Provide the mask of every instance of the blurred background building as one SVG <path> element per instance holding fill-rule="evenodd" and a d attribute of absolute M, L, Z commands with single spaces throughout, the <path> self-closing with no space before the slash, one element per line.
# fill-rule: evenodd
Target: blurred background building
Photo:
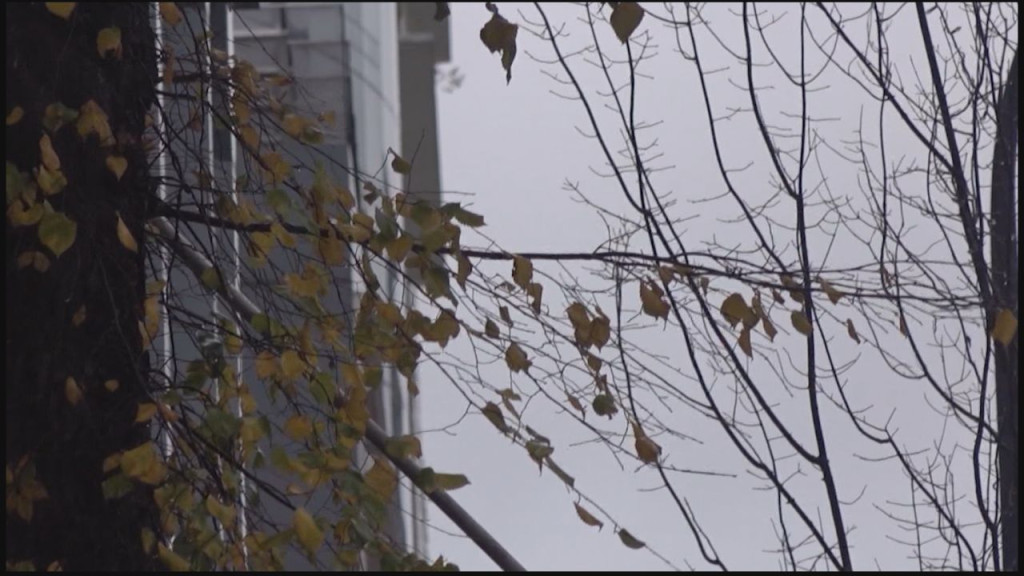
<path fill-rule="evenodd" d="M 449 60 L 449 23 L 434 21 L 434 3 L 232 2 L 228 3 L 179 3 L 186 20 L 173 31 L 153 13 L 161 44 L 180 55 L 194 52 L 194 38 L 180 32 L 210 30 L 212 48 L 253 64 L 262 75 L 292 78 L 278 95 L 282 104 L 306 111 L 333 111 L 336 121 L 316 150 L 286 143 L 287 152 L 307 167 L 321 164 L 336 182 L 344 182 L 362 205 L 360 174 L 374 174 L 389 189 L 401 189 L 433 202 L 440 202 L 440 179 L 435 94 L 435 64 Z M 174 161 L 176 172 L 190 174 L 196 166 L 211 166 L 213 180 L 230 185 L 250 168 L 242 165 L 235 138 L 211 117 L 192 137 L 183 128 L 193 121 L 186 107 L 165 106 L 164 132 L 193 140 L 172 142 L 154 169 L 165 176 Z M 386 370 L 370 401 L 372 418 L 393 436 L 415 432 L 417 408 L 395 370 Z M 388 511 L 387 531 L 393 542 L 426 557 L 425 499 L 405 482 Z M 216 335 L 178 329 L 165 323 L 154 345 L 167 382 L 179 382 L 189 371 L 183 360 L 202 354 L 203 338 L 217 340 Z M 200 290 L 181 289 L 197 282 L 167 258 L 163 273 L 174 285 L 182 306 L 201 319 L 228 316 L 217 301 Z M 216 229 L 201 233 L 191 230 L 192 240 L 227 269 L 239 269 L 239 241 L 235 234 Z M 336 278 L 335 294 L 323 300 L 330 314 L 346 315 L 360 299 L 360 281 L 343 270 Z M 285 527 L 291 523 L 291 510 L 268 499 L 259 500 L 269 522 Z M 412 174 L 403 178 L 388 168 L 388 148 L 415 160 Z M 407 298 L 398 279 L 386 268 L 377 273 L 384 293 L 394 298 Z M 287 413 L 274 408 L 266 394 L 252 390 L 262 412 L 278 427 Z M 307 510 L 330 504 L 328 491 L 303 497 Z M 298 553 L 285 555 L 286 569 L 310 568 L 309 561 Z M 238 357 L 237 373 L 254 380 L 249 362 Z M 294 172 L 300 185 L 312 184 L 312 170 Z M 165 95 L 188 92 L 187 85 L 161 86 Z M 267 480 L 284 494 L 286 485 L 271 472 Z M 223 95 L 207 94 L 214 109 L 223 105 Z M 161 196 L 180 194 L 167 185 Z M 179 62 L 180 73 L 188 73 L 188 62 Z M 201 150 L 207 157 L 196 159 L 194 150 Z"/>

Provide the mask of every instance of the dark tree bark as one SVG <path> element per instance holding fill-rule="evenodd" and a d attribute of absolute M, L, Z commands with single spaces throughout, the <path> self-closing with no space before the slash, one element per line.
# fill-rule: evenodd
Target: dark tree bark
<path fill-rule="evenodd" d="M 138 484 L 125 496 L 107 500 L 101 492 L 105 457 L 147 442 L 151 437 L 148 426 L 134 423 L 135 412 L 147 386 L 148 364 L 139 327 L 145 290 L 145 252 L 142 229 L 151 188 L 146 157 L 141 145 L 146 115 L 154 99 L 155 45 L 147 3 L 100 4 L 78 3 L 68 21 L 48 12 L 43 3 L 10 3 L 6 5 L 6 108 L 22 107 L 24 119 L 6 129 L 6 161 L 25 174 L 39 166 L 43 114 L 48 104 L 59 102 L 74 110 L 93 99 L 108 116 L 117 145 L 102 147 L 94 134 L 83 141 L 72 122 L 50 135 L 69 185 L 61 192 L 45 199 L 77 224 L 77 236 L 71 248 L 57 258 L 39 243 L 36 226 L 13 227 L 9 220 L 6 229 L 6 464 L 11 471 L 21 462 L 31 462 L 49 497 L 35 502 L 30 522 L 7 510 L 5 558 L 11 562 L 32 561 L 39 570 L 56 561 L 66 570 L 149 570 L 161 568 L 153 553 L 144 553 L 139 534 L 143 527 L 157 528 L 159 519 L 150 488 Z M 97 32 L 113 25 L 121 29 L 122 56 L 102 58 L 97 51 Z M 16 266 L 18 255 L 34 249 L 48 254 L 52 264 L 46 272 Z M 137 254 L 127 249 L 117 240 L 117 212 L 140 244 Z M 128 168 L 119 181 L 104 163 L 111 152 L 127 158 Z M 75 405 L 66 398 L 65 382 L 72 377 L 84 393 Z M 75 327 L 72 317 L 84 305 L 85 321 Z M 103 384 L 110 379 L 118 381 L 119 387 L 111 393 Z"/>
<path fill-rule="evenodd" d="M 991 251 L 994 309 L 1009 309 L 1019 318 L 1018 288 L 1018 242 L 1015 203 L 1017 192 L 1015 181 L 1019 132 L 1018 61 L 1019 52 L 1015 52 L 1005 86 L 998 102 L 996 125 L 996 138 L 993 155 L 991 199 L 992 220 L 991 231 Z M 1015 333 L 1008 346 L 995 343 L 995 373 L 997 408 L 999 489 L 1003 556 L 1003 570 L 1016 572 L 1019 566 L 1019 470 L 1019 337 Z"/>

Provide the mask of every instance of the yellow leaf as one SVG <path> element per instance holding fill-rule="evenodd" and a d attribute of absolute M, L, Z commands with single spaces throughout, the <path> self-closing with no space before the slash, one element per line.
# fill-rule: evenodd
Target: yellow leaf
<path fill-rule="evenodd" d="M 511 67 L 517 51 L 516 39 L 518 31 L 518 26 L 510 23 L 495 10 L 491 18 L 480 31 L 480 39 L 492 53 L 501 51 L 502 66 L 506 71 L 507 83 L 511 78 Z"/>
<path fill-rule="evenodd" d="M 222 503 L 212 495 L 208 495 L 205 501 L 205 508 L 210 514 L 224 525 L 229 527 L 233 526 L 237 513 L 233 505 L 230 504 L 226 505 Z"/>
<path fill-rule="evenodd" d="M 831 302 L 831 303 L 836 304 L 841 299 L 844 294 L 833 286 L 826 280 L 823 278 L 819 277 L 818 280 L 823 290 Z"/>
<path fill-rule="evenodd" d="M 162 563 L 171 571 L 181 571 L 179 572 L 189 571 L 190 567 L 188 561 L 167 548 L 162 542 L 157 542 L 158 556 Z"/>
<path fill-rule="evenodd" d="M 637 539 L 631 535 L 628 531 L 624 529 L 620 529 L 618 534 L 623 544 L 632 549 L 640 549 L 645 547 L 645 543 Z"/>
<path fill-rule="evenodd" d="M 375 459 L 374 464 L 364 477 L 367 486 L 379 497 L 381 501 L 387 502 L 391 497 L 398 485 L 398 478 L 395 470 L 385 459 Z"/>
<path fill-rule="evenodd" d="M 738 323 L 742 321 L 745 329 L 757 323 L 757 314 L 746 303 L 743 298 L 739 293 L 733 293 L 724 300 L 720 308 L 720 312 L 733 328 Z"/>
<path fill-rule="evenodd" d="M 81 401 L 83 394 L 81 389 L 73 377 L 68 377 L 65 382 L 65 396 L 67 400 L 72 406 L 76 405 Z"/>
<path fill-rule="evenodd" d="M 258 154 L 260 146 L 260 135 L 256 128 L 249 125 L 245 125 L 240 128 L 239 132 L 242 142 L 251 154 Z"/>
<path fill-rule="evenodd" d="M 183 16 L 180 10 L 174 2 L 159 2 L 159 8 L 160 14 L 164 21 L 165 21 L 172 26 L 175 26 L 182 21 Z"/>
<path fill-rule="evenodd" d="M 62 191 L 67 184 L 67 179 L 60 170 L 50 170 L 44 166 L 40 166 L 34 170 L 36 178 L 36 182 L 45 196 L 51 196 Z"/>
<path fill-rule="evenodd" d="M 851 319 L 847 319 L 846 324 L 849 337 L 859 344 L 861 340 L 857 332 Z"/>
<path fill-rule="evenodd" d="M 507 426 L 500 408 L 492 402 L 487 402 L 482 411 L 486 418 L 497 428 L 503 432 L 507 430 Z"/>
<path fill-rule="evenodd" d="M 513 267 L 512 276 L 515 283 L 521 288 L 526 290 L 532 280 L 533 272 L 533 267 L 531 261 L 520 256 L 513 256 Z"/>
<path fill-rule="evenodd" d="M 406 160 L 393 151 L 392 150 L 393 158 L 391 164 L 391 168 L 396 172 L 400 174 L 407 175 L 411 173 L 412 165 Z"/>
<path fill-rule="evenodd" d="M 321 237 L 318 241 L 318 247 L 320 254 L 323 259 L 324 263 L 330 266 L 340 266 L 345 262 L 343 245 L 340 240 L 333 236 Z"/>
<path fill-rule="evenodd" d="M 332 110 L 326 110 L 328 111 L 321 112 L 318 116 L 318 120 L 325 125 L 329 127 L 334 127 L 336 122 L 336 113 Z"/>
<path fill-rule="evenodd" d="M 117 453 L 112 454 L 105 458 L 102 464 L 102 471 L 106 473 L 119 467 L 122 454 L 119 452 L 115 452 Z"/>
<path fill-rule="evenodd" d="M 51 139 L 48 134 L 43 134 L 39 142 L 39 147 L 43 166 L 52 171 L 56 171 L 60 169 L 61 164 L 59 158 L 53 148 Z"/>
<path fill-rule="evenodd" d="M 90 100 L 81 106 L 76 123 L 76 128 L 80 136 L 84 139 L 95 132 L 100 142 L 101 146 L 108 146 L 116 143 L 110 128 L 107 115 L 94 100 Z"/>
<path fill-rule="evenodd" d="M 670 306 L 663 298 L 663 291 L 657 286 L 644 281 L 640 285 L 640 295 L 643 312 L 653 317 L 667 319 L 669 314 Z"/>
<path fill-rule="evenodd" d="M 462 289 L 465 289 L 467 279 L 473 268 L 472 264 L 469 259 L 460 253 L 457 256 L 458 268 L 456 276 L 457 282 Z"/>
<path fill-rule="evenodd" d="M 409 236 L 403 235 L 389 242 L 385 247 L 389 257 L 394 262 L 399 263 L 403 261 L 411 249 L 413 244 L 412 240 Z"/>
<path fill-rule="evenodd" d="M 589 512 L 578 504 L 574 504 L 577 514 L 582 521 L 589 526 L 597 526 L 599 529 L 603 527 L 603 523 L 595 517 Z"/>
<path fill-rule="evenodd" d="M 293 113 L 286 113 L 282 121 L 282 127 L 286 134 L 295 138 L 299 137 L 309 122 L 309 121 Z"/>
<path fill-rule="evenodd" d="M 117 180 L 120 181 L 128 166 L 128 162 L 126 158 L 122 156 L 111 155 L 106 158 L 105 163 L 109 171 L 114 174 Z"/>
<path fill-rule="evenodd" d="M 121 32 L 120 28 L 115 26 L 101 29 L 97 36 L 97 48 L 101 58 L 105 58 L 108 52 L 113 52 L 116 59 L 121 59 L 122 55 Z"/>
<path fill-rule="evenodd" d="M 744 327 L 741 332 L 738 338 L 738 344 L 741 349 L 748 357 L 752 357 L 752 350 L 750 336 L 751 328 Z"/>
<path fill-rule="evenodd" d="M 485 324 L 485 332 L 486 336 L 492 339 L 496 339 L 500 337 L 500 331 L 498 327 L 492 320 L 488 319 Z"/>
<path fill-rule="evenodd" d="M 671 266 L 660 265 L 657 270 L 659 277 L 664 284 L 668 285 L 673 279 L 675 275 L 675 271 Z"/>
<path fill-rule="evenodd" d="M 624 44 L 627 42 L 632 34 L 642 21 L 645 13 L 638 3 L 634 2 L 619 2 L 615 6 L 609 19 L 611 25 L 618 39 Z"/>
<path fill-rule="evenodd" d="M 513 372 L 520 372 L 528 369 L 532 364 L 527 358 L 525 352 L 521 349 L 517 343 L 514 342 L 509 345 L 505 355 L 506 363 Z"/>
<path fill-rule="evenodd" d="M 76 5 L 76 2 L 46 2 L 45 5 L 47 10 L 51 13 L 63 19 L 68 20 Z"/>
<path fill-rule="evenodd" d="M 791 314 L 791 322 L 795 329 L 802 334 L 807 335 L 811 334 L 812 330 L 812 326 L 804 313 L 800 311 L 793 311 Z"/>
<path fill-rule="evenodd" d="M 266 350 L 259 353 L 256 357 L 254 363 L 257 375 L 260 378 L 267 378 L 276 374 L 278 370 L 276 359 L 272 353 Z"/>
<path fill-rule="evenodd" d="M 76 311 L 73 315 L 72 320 L 72 324 L 76 327 L 81 325 L 85 321 L 86 317 L 86 307 L 83 303 Z"/>
<path fill-rule="evenodd" d="M 275 221 L 270 224 L 270 232 L 273 238 L 277 239 L 280 244 L 288 248 L 293 248 L 297 246 L 297 243 L 293 235 L 278 222 Z"/>
<path fill-rule="evenodd" d="M 1004 308 L 999 310 L 996 320 L 991 333 L 992 338 L 1004 346 L 1009 346 L 1015 335 L 1017 328 L 1018 322 L 1013 312 L 1008 309 Z"/>
<path fill-rule="evenodd" d="M 19 255 L 17 261 L 18 269 L 23 268 L 31 265 L 35 270 L 41 273 L 45 272 L 49 269 L 50 261 L 46 255 L 38 251 L 28 251 Z"/>
<path fill-rule="evenodd" d="M 290 438 L 297 441 L 303 441 L 309 438 L 313 432 L 313 424 L 307 416 L 294 415 L 287 420 L 284 426 L 284 432 Z"/>
<path fill-rule="evenodd" d="M 152 403 L 144 403 L 138 405 L 135 423 L 141 423 L 149 421 L 157 412 L 157 406 Z"/>
<path fill-rule="evenodd" d="M 589 338 L 590 342 L 600 349 L 610 340 L 610 321 L 605 315 L 598 310 L 599 314 L 592 321 L 590 325 L 590 331 Z"/>
<path fill-rule="evenodd" d="M 133 236 L 117 210 L 115 212 L 117 219 L 117 236 L 121 244 L 130 251 L 136 253 L 138 252 L 138 246 Z"/>
<path fill-rule="evenodd" d="M 118 380 L 114 379 L 109 379 L 104 382 L 104 388 L 110 392 L 114 392 L 118 389 L 119 385 Z"/>
<path fill-rule="evenodd" d="M 645 463 L 651 464 L 657 462 L 661 451 L 660 446 L 651 439 L 645 435 L 636 437 L 635 446 L 639 459 Z"/>
<path fill-rule="evenodd" d="M 265 165 L 265 172 L 267 176 L 274 184 L 278 184 L 282 182 L 287 178 L 291 171 L 291 166 L 283 157 L 279 152 L 270 152 L 260 157 Z"/>
<path fill-rule="evenodd" d="M 288 380 L 294 380 L 300 376 L 305 369 L 306 365 L 299 356 L 299 354 L 291 349 L 281 355 L 281 373 Z"/>
<path fill-rule="evenodd" d="M 9 206 L 7 212 L 8 219 L 14 227 L 33 225 L 40 221 L 45 212 L 43 205 L 38 203 L 32 204 L 26 209 L 23 201 L 19 200 L 15 200 Z"/>
<path fill-rule="evenodd" d="M 155 484 L 160 480 L 152 481 L 154 472 L 159 472 L 163 470 L 162 462 L 160 462 L 156 446 L 151 442 L 147 442 L 124 452 L 120 461 L 121 469 L 127 476 L 141 480 L 147 483 Z"/>
<path fill-rule="evenodd" d="M 6 125 L 9 126 L 17 124 L 24 116 L 24 112 L 23 108 L 19 106 L 15 106 L 6 116 Z"/>

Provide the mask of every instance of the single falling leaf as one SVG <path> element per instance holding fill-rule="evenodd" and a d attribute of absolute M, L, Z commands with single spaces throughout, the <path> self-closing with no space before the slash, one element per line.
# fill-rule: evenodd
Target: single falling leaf
<path fill-rule="evenodd" d="M 748 357 L 752 357 L 752 351 L 750 335 L 751 329 L 744 326 L 738 338 L 738 344 L 740 348 Z"/>
<path fill-rule="evenodd" d="M 51 13 L 65 20 L 69 19 L 71 14 L 75 8 L 77 2 L 46 2 L 45 5 L 46 9 Z"/>
<path fill-rule="evenodd" d="M 106 158 L 105 163 L 109 171 L 114 174 L 117 180 L 120 181 L 127 169 L 128 165 L 127 159 L 123 156 L 111 155 Z"/>
<path fill-rule="evenodd" d="M 60 160 L 53 148 L 51 140 L 48 134 L 43 134 L 39 142 L 39 146 L 41 157 L 41 161 L 44 167 L 52 171 L 56 171 L 60 169 L 61 165 Z"/>
<path fill-rule="evenodd" d="M 117 219 L 117 236 L 121 244 L 130 251 L 136 253 L 138 252 L 138 246 L 133 236 L 117 210 L 115 212 Z"/>
<path fill-rule="evenodd" d="M 306 551 L 312 554 L 318 550 L 322 545 L 324 540 L 324 534 L 319 528 L 311 515 L 304 508 L 300 507 L 295 510 L 293 515 L 292 524 L 296 535 L 300 543 Z"/>
<path fill-rule="evenodd" d="M 516 342 L 512 342 L 506 350 L 505 358 L 508 366 L 513 372 L 518 372 L 527 370 L 532 364 L 527 358 L 525 353 Z"/>
<path fill-rule="evenodd" d="M 518 31 L 518 26 L 510 23 L 503 17 L 499 15 L 495 9 L 490 20 L 484 25 L 480 32 L 480 38 L 491 53 L 500 51 L 502 64 L 506 72 L 507 83 L 511 81 L 511 67 L 516 55 L 517 50 L 516 39 Z"/>
<path fill-rule="evenodd" d="M 1013 339 L 1016 333 L 1018 322 L 1013 312 L 1008 309 L 1004 308 L 999 310 L 996 320 L 991 333 L 992 338 L 1004 346 L 1009 346 Z"/>
<path fill-rule="evenodd" d="M 105 58 L 109 52 L 113 52 L 114 59 L 121 59 L 122 55 L 121 32 L 120 28 L 115 26 L 101 29 L 97 36 L 97 48 L 101 58 Z"/>
<path fill-rule="evenodd" d="M 53 212 L 44 215 L 39 223 L 38 232 L 38 237 L 41 243 L 52 251 L 57 258 L 73 245 L 77 231 L 77 224 L 62 213 Z"/>
<path fill-rule="evenodd" d="M 143 403 L 138 405 L 135 419 L 135 423 L 142 423 L 147 422 L 157 413 L 157 406 L 152 403 Z"/>
<path fill-rule="evenodd" d="M 578 516 L 583 522 L 589 526 L 597 526 L 600 530 L 603 526 L 603 523 L 595 517 L 588 511 L 578 504 L 574 504 L 575 509 Z"/>
<path fill-rule="evenodd" d="M 628 41 L 630 37 L 642 21 L 645 13 L 638 3 L 634 2 L 617 2 L 614 7 L 611 15 L 609 21 L 618 39 L 624 44 Z"/>
<path fill-rule="evenodd" d="M 645 547 L 645 543 L 637 539 L 633 536 L 625 529 L 620 529 L 618 533 L 619 537 L 623 544 L 632 549 L 640 549 Z"/>
<path fill-rule="evenodd" d="M 281 354 L 281 373 L 286 380 L 291 381 L 298 379 L 303 373 L 305 369 L 305 364 L 298 354 L 295 350 L 287 350 Z"/>
<path fill-rule="evenodd" d="M 17 124 L 23 118 L 24 114 L 23 108 L 19 106 L 15 106 L 6 116 L 6 125 L 11 126 Z"/>
<path fill-rule="evenodd" d="M 667 319 L 669 314 L 670 306 L 663 298 L 663 291 L 657 286 L 644 281 L 640 285 L 640 295 L 643 312 L 656 318 L 662 318 Z"/>
<path fill-rule="evenodd" d="M 180 10 L 174 2 L 159 2 L 159 8 L 160 14 L 164 21 L 165 21 L 172 26 L 175 26 L 182 21 L 183 16 Z"/>
<path fill-rule="evenodd" d="M 482 410 L 482 412 L 487 419 L 499 430 L 503 432 L 507 431 L 507 426 L 500 408 L 495 404 L 491 402 L 487 402 Z"/>
<path fill-rule="evenodd" d="M 514 256 L 513 261 L 513 267 L 512 276 L 515 283 L 521 288 L 526 290 L 531 282 L 533 274 L 533 267 L 531 261 L 520 256 Z"/>
<path fill-rule="evenodd" d="M 65 396 L 67 401 L 73 406 L 77 405 L 81 401 L 83 394 L 81 389 L 73 377 L 68 377 L 65 382 Z"/>
<path fill-rule="evenodd" d="M 797 331 L 804 335 L 809 335 L 812 331 L 812 327 L 806 315 L 800 311 L 793 311 L 791 314 L 791 320 L 792 324 Z"/>

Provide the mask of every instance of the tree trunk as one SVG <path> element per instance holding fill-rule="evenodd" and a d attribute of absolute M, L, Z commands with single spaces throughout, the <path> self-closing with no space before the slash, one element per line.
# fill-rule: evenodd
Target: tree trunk
<path fill-rule="evenodd" d="M 152 189 L 142 143 L 146 115 L 154 99 L 155 47 L 148 3 L 105 4 L 77 3 L 68 20 L 49 12 L 43 3 L 6 3 L 6 112 L 19 105 L 25 112 L 20 121 L 5 128 L 9 207 L 12 166 L 26 175 L 41 164 L 40 138 L 48 132 L 68 183 L 62 191 L 46 198 L 53 210 L 64 214 L 78 225 L 73 245 L 57 258 L 39 242 L 37 225 L 14 227 L 9 217 L 6 232 L 6 459 L 9 483 L 33 468 L 47 495 L 33 504 L 29 520 L 8 508 L 6 527 L 6 561 L 32 561 L 38 570 L 57 563 L 66 570 L 159 570 L 154 552 L 144 553 L 139 534 L 144 526 L 157 530 L 159 518 L 150 489 L 139 483 L 122 497 L 105 500 L 101 486 L 106 475 L 102 468 L 105 457 L 150 441 L 149 426 L 134 423 L 137 406 L 146 393 L 149 366 L 139 327 L 145 290 L 145 251 L 142 227 Z M 73 121 L 52 133 L 44 130 L 42 121 L 47 106 L 58 101 L 74 111 L 92 99 L 106 114 L 117 144 L 102 146 L 95 134 L 82 139 Z M 96 46 L 100 29 L 119 27 L 123 52 L 102 57 Z M 44 271 L 18 266 L 18 255 L 35 250 L 46 254 L 51 265 Z M 134 253 L 118 241 L 117 213 L 140 245 Z M 128 167 L 119 180 L 105 163 L 112 153 L 127 159 Z"/>

